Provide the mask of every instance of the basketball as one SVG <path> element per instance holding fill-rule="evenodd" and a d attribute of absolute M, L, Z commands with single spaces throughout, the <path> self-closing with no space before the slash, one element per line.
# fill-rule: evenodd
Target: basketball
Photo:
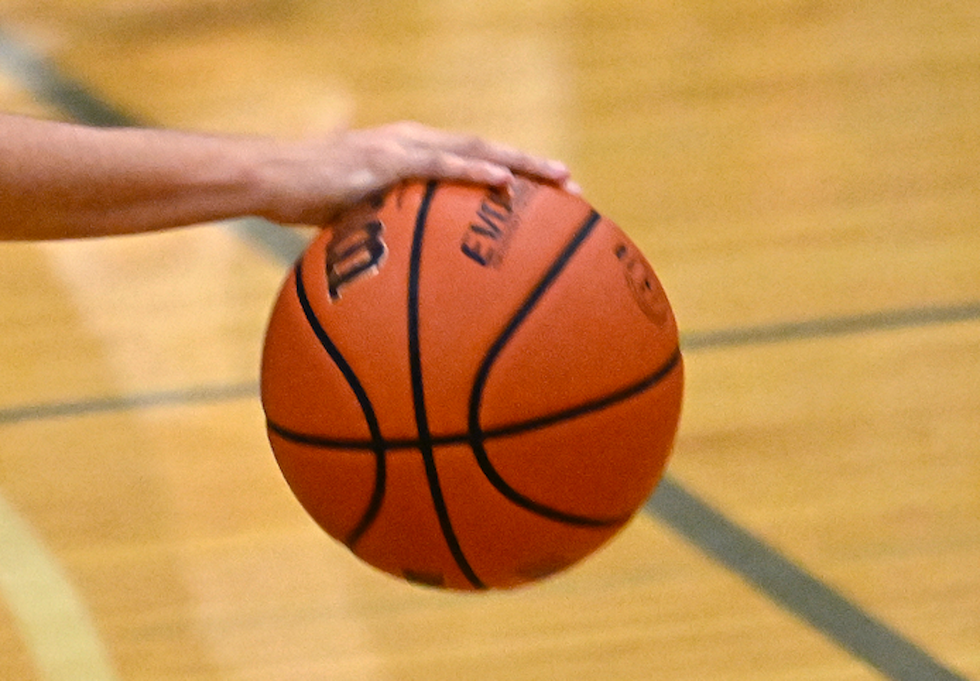
<path fill-rule="evenodd" d="M 557 188 L 521 179 L 512 193 L 438 182 L 404 184 L 344 215 L 309 246 L 286 279 L 270 316 L 263 353 L 261 391 L 271 446 L 283 476 L 303 508 L 327 532 L 369 564 L 414 583 L 463 590 L 514 587 L 555 574 L 591 554 L 623 528 L 651 494 L 665 469 L 682 409 L 683 368 L 675 319 L 662 287 L 641 252 L 621 230 L 582 199 Z"/>

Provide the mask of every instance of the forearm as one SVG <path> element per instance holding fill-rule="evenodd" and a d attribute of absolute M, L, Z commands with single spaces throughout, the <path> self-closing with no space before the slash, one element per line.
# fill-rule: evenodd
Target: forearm
<path fill-rule="evenodd" d="M 144 129 L 99 129 L 0 115 L 0 239 L 55 239 L 143 232 L 262 212 L 264 199 L 255 169 L 262 142 Z"/>
<path fill-rule="evenodd" d="M 136 233 L 254 214 L 276 222 L 325 225 L 341 211 L 366 197 L 406 179 L 429 178 L 507 187 L 517 172 L 576 191 L 564 165 L 470 136 L 453 135 L 412 123 L 400 123 L 364 131 L 339 131 L 318 139 L 290 142 L 254 137 L 209 136 L 149 129 L 100 129 L 0 115 L 0 239 L 38 240 Z"/>

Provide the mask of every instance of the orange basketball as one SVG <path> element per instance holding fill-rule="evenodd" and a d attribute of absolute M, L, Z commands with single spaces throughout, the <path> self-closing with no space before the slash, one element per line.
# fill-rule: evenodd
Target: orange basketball
<path fill-rule="evenodd" d="M 271 445 L 286 481 L 307 512 L 329 533 L 367 563 L 413 582 L 457 589 L 507 588 L 551 575 L 590 554 L 623 527 L 651 493 L 662 473 L 674 439 L 681 405 L 683 371 L 675 320 L 662 288 L 643 256 L 621 230 L 581 199 L 553 187 L 522 180 L 510 198 L 484 188 L 431 182 L 404 184 L 370 206 L 351 212 L 311 244 L 286 280 L 269 322 L 262 366 L 262 397 Z"/>

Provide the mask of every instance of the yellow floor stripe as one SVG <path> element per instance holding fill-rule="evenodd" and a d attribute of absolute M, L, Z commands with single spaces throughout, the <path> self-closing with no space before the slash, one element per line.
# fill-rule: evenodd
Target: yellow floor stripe
<path fill-rule="evenodd" d="M 109 660 L 102 642 L 81 601 L 60 566 L 35 535 L 30 526 L 0 494 L 0 594 L 19 626 L 19 630 L 35 662 L 40 679 L 44 681 L 117 681 L 118 677 Z"/>

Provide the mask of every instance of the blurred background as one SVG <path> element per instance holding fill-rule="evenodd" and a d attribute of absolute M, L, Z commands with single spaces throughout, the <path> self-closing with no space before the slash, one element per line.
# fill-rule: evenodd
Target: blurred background
<path fill-rule="evenodd" d="M 298 137 L 407 119 L 478 134 L 567 161 L 590 202 L 637 240 L 663 281 L 681 325 L 688 377 L 684 417 L 665 487 L 611 545 L 566 575 L 511 593 L 462 596 L 412 588 L 362 565 L 315 527 L 287 491 L 268 448 L 256 389 L 264 324 L 279 284 L 309 234 L 246 220 L 153 235 L 77 243 L 0 244 L 0 679 L 153 679 L 980 679 L 980 29 L 980 6 L 972 2 L 788 0 L 526 0 L 508 3 L 244 0 L 0 0 L 0 111 L 103 125 L 146 125 L 200 131 Z"/>

